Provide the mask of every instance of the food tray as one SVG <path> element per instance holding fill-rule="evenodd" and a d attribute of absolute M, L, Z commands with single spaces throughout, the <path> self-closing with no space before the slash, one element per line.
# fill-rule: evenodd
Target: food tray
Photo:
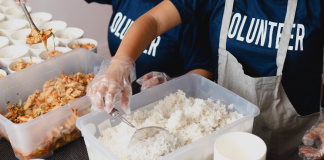
<path fill-rule="evenodd" d="M 184 91 L 187 97 L 201 98 L 205 100 L 209 98 L 216 101 L 219 100 L 226 105 L 234 104 L 234 110 L 244 115 L 244 117 L 219 130 L 212 133 L 163 157 L 159 160 L 213 160 L 214 142 L 219 136 L 225 133 L 239 131 L 248 132 L 252 132 L 254 117 L 258 115 L 260 111 L 259 111 L 258 107 L 235 94 L 211 81 L 196 74 L 187 74 L 183 76 L 172 80 L 153 88 L 135 95 L 131 98 L 130 106 L 132 111 L 139 109 L 141 110 L 145 109 L 150 111 L 156 105 L 158 101 L 173 93 L 177 92 L 179 89 Z M 101 136 L 100 132 L 110 127 L 113 127 L 122 122 L 118 119 L 114 118 L 105 112 L 95 111 L 78 119 L 76 125 L 81 131 L 84 138 L 90 160 L 120 160 L 117 156 L 102 144 L 97 138 Z M 118 110 L 124 115 L 120 106 L 120 101 L 116 105 Z"/>
<path fill-rule="evenodd" d="M 54 150 L 68 143 L 81 136 L 80 131 L 75 126 L 75 122 L 77 118 L 75 118 L 71 109 L 78 110 L 78 116 L 80 117 L 89 113 L 91 104 L 85 96 L 68 104 L 23 124 L 14 124 L 3 116 L 0 116 L 0 136 L 6 138 L 11 144 L 16 155 L 20 159 L 40 158 L 51 155 Z M 0 110 L 3 110 L 2 115 L 7 114 L 6 104 L 9 100 L 13 104 L 18 103 L 19 99 L 26 101 L 29 95 L 33 94 L 36 89 L 42 90 L 42 87 L 45 82 L 61 75 L 64 69 L 65 75 L 74 74 L 78 72 L 89 73 L 96 73 L 98 70 L 104 58 L 96 54 L 85 49 L 76 49 L 27 68 L 0 79 L 0 94 L 2 94 L 0 100 Z M 60 134 L 54 135 L 54 137 L 52 131 L 59 129 Z"/>

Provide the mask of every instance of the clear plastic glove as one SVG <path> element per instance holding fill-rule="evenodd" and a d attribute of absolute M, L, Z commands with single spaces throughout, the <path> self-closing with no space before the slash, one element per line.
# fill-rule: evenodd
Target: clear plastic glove
<path fill-rule="evenodd" d="M 157 72 L 153 71 L 143 76 L 136 81 L 136 82 L 142 86 L 141 89 L 141 91 L 143 91 L 158 85 L 168 81 L 172 79 L 166 74 L 162 72 Z"/>
<path fill-rule="evenodd" d="M 26 0 L 13 0 L 19 8 L 20 6 L 20 2 L 22 2 L 26 3 Z"/>
<path fill-rule="evenodd" d="M 323 108 L 320 109 L 322 110 L 319 119 L 315 125 L 308 131 L 306 133 L 302 139 L 304 146 L 300 146 L 299 149 L 299 155 L 305 160 L 309 160 L 324 159 L 324 121 Z"/>
<path fill-rule="evenodd" d="M 132 91 L 131 84 L 136 78 L 135 69 L 135 63 L 129 56 L 120 55 L 115 57 L 104 60 L 102 64 L 98 73 L 87 88 L 87 95 L 90 99 L 92 103 L 98 110 L 102 111 L 105 109 L 109 114 L 113 108 L 115 103 L 121 100 L 122 109 L 128 114 L 130 113 L 129 102 L 132 95 Z"/>

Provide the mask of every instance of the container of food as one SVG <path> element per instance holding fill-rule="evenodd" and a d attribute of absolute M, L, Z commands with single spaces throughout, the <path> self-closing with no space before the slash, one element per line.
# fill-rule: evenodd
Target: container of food
<path fill-rule="evenodd" d="M 213 159 L 214 145 L 215 140 L 221 135 L 226 133 L 239 131 L 244 132 L 252 132 L 254 117 L 258 115 L 260 111 L 259 111 L 258 107 L 235 94 L 211 81 L 196 74 L 187 74 L 178 78 L 177 78 L 135 95 L 131 99 L 130 105 L 131 111 L 144 108 L 147 110 L 151 110 L 159 100 L 161 100 L 172 93 L 176 93 L 179 89 L 186 93 L 186 97 L 200 98 L 206 100 L 209 98 L 216 101 L 218 100 L 223 104 L 227 105 L 234 104 L 234 110 L 243 115 L 244 117 L 198 140 L 164 156 L 160 160 L 208 160 Z M 106 159 L 113 160 L 121 160 L 116 155 L 102 144 L 98 139 L 101 135 L 101 131 L 117 125 L 122 121 L 113 118 L 108 113 L 104 112 L 95 111 L 77 120 L 77 126 L 81 131 L 84 138 L 90 160 L 102 160 Z M 114 105 L 123 114 L 120 103 L 119 102 Z"/>
<path fill-rule="evenodd" d="M 19 71 L 15 69 L 16 67 L 14 66 L 18 63 L 23 63 L 21 64 L 30 63 L 35 63 L 34 65 L 43 61 L 43 60 L 37 57 L 24 57 L 20 58 L 10 63 L 9 67 L 8 68 L 11 74 Z"/>
<path fill-rule="evenodd" d="M 41 43 L 33 44 L 30 46 L 29 44 L 28 47 L 31 52 L 31 55 L 35 57 L 39 57 L 39 54 L 44 51 L 46 51 L 46 49 L 44 44 L 43 42 Z M 47 43 L 47 47 L 49 50 L 54 48 L 54 43 L 55 45 L 55 46 L 59 46 L 59 40 L 56 38 L 55 37 L 53 41 L 53 37 L 49 37 L 51 38 L 48 38 Z"/>
<path fill-rule="evenodd" d="M 28 56 L 29 52 L 28 48 L 26 46 L 20 45 L 10 45 L 12 46 L 7 46 L 0 49 L 0 63 L 2 67 L 6 67 L 13 61 L 24 56 Z"/>
<path fill-rule="evenodd" d="M 57 38 L 59 39 L 60 43 L 59 45 L 64 47 L 70 42 L 76 39 L 81 38 L 83 37 L 84 33 L 84 31 L 82 29 L 73 27 L 69 27 L 61 30 L 59 30 L 54 33 Z"/>
<path fill-rule="evenodd" d="M 55 49 L 51 49 L 48 51 L 44 51 L 39 54 L 39 58 L 43 60 L 51 59 L 50 58 L 49 53 L 50 53 Z M 55 50 L 61 52 L 63 53 L 61 54 L 71 51 L 71 49 L 64 47 L 56 47 Z"/>
<path fill-rule="evenodd" d="M 15 124 L 3 116 L 0 116 L 0 135 L 8 140 L 11 144 L 17 157 L 24 159 L 41 158 L 52 154 L 54 150 L 68 143 L 81 136 L 81 133 L 76 128 L 74 124 L 75 120 L 71 121 L 74 116 L 71 107 L 75 110 L 78 109 L 78 116 L 80 117 L 90 112 L 90 103 L 86 97 L 82 97 L 70 103 L 38 117 L 28 122 L 21 124 Z M 0 99 L 0 110 L 3 110 L 2 115 L 6 114 L 8 112 L 6 106 L 8 100 L 12 104 L 18 103 L 19 100 L 26 101 L 29 95 L 33 94 L 36 89 L 42 89 L 45 82 L 56 77 L 59 77 L 64 70 L 66 76 L 67 75 L 76 74 L 77 72 L 90 73 L 96 72 L 104 59 L 105 58 L 84 49 L 78 49 L 24 69 L 24 71 L 15 73 L 0 79 L 0 93 L 3 98 Z M 58 131 L 62 134 L 52 136 L 54 131 Z M 67 122 L 73 126 L 69 128 L 65 127 Z"/>
<path fill-rule="evenodd" d="M 67 48 L 74 49 L 78 48 L 82 47 L 80 48 L 85 48 L 95 53 L 97 53 L 97 49 L 98 43 L 96 40 L 87 38 L 80 38 L 82 39 L 77 39 L 72 41 L 67 44 Z"/>
<path fill-rule="evenodd" d="M 52 14 L 45 12 L 35 12 L 37 13 L 33 13 L 30 15 L 33 20 L 35 25 L 38 27 L 44 23 L 48 22 L 52 20 Z"/>
<path fill-rule="evenodd" d="M 13 20 L 8 20 L 0 23 L 0 32 L 1 36 L 4 36 L 9 38 L 11 34 L 18 30 L 22 29 L 26 27 L 28 22 L 26 20 L 18 19 L 11 19 Z"/>
<path fill-rule="evenodd" d="M 257 136 L 250 133 L 242 132 L 231 132 L 233 133 L 228 133 L 223 135 L 216 140 L 214 147 L 215 151 L 214 152 L 214 160 L 266 160 L 266 158 L 267 148 L 265 143 L 262 139 Z"/>
<path fill-rule="evenodd" d="M 64 29 L 67 27 L 67 23 L 63 21 L 55 20 L 56 21 L 52 21 L 46 22 L 44 23 L 39 26 L 39 29 L 44 30 L 52 29 L 53 34 L 54 33 L 59 30 Z"/>
<path fill-rule="evenodd" d="M 9 46 L 9 39 L 7 37 L 1 36 L 0 37 L 0 48 L 5 48 L 3 47 Z"/>

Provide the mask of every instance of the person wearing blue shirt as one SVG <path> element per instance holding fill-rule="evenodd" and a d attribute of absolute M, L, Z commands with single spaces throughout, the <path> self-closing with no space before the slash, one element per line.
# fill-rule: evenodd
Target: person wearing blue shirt
<path fill-rule="evenodd" d="M 209 42 L 209 31 L 208 29 L 209 19 L 207 18 L 202 24 L 186 25 L 180 25 L 155 38 L 139 57 L 136 61 L 136 77 L 139 78 L 152 71 L 163 72 L 172 78 L 180 76 L 187 73 L 197 73 L 210 79 L 214 79 L 214 69 L 212 59 L 211 48 Z M 102 4 L 107 4 L 112 5 L 113 11 L 108 30 L 108 39 L 109 47 L 112 57 L 116 54 L 118 48 L 128 29 L 136 19 L 163 1 L 161 0 L 84 0 L 89 3 L 94 2 Z"/>
<path fill-rule="evenodd" d="M 153 39 L 174 27 L 180 24 L 200 24 L 205 17 L 210 18 L 209 31 L 214 63 L 217 83 L 260 107 L 260 115 L 255 118 L 253 132 L 264 140 L 268 148 L 268 157 L 272 159 L 285 160 L 291 160 L 302 159 L 298 155 L 298 147 L 302 142 L 302 138 L 306 131 L 318 120 L 323 83 L 321 79 L 323 64 L 324 1 L 308 0 L 169 0 L 165 0 L 135 21 L 120 45 L 116 55 L 129 57 L 134 60 L 141 54 L 141 50 L 147 47 Z M 321 125 L 304 136 L 303 140 L 307 146 L 300 149 L 302 155 L 308 158 L 324 158 L 324 144 L 318 150 L 309 146 L 317 136 L 324 142 L 324 137 L 318 130 Z M 95 83 L 111 84 L 99 81 Z M 124 75 L 129 75 L 125 70 Z M 121 83 L 118 79 L 115 83 Z M 109 72 L 113 68 L 108 68 Z"/>

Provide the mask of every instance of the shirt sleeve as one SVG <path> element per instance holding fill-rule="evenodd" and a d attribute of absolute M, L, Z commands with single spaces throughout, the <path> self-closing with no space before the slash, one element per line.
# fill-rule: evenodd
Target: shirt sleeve
<path fill-rule="evenodd" d="M 207 70 L 211 72 L 214 72 L 214 68 L 213 61 L 211 45 L 209 35 L 209 17 L 207 16 L 203 22 L 196 25 L 192 24 L 183 25 L 182 30 L 182 37 L 180 47 L 180 52 L 184 67 L 186 73 L 192 70 L 197 69 L 203 69 Z"/>
<path fill-rule="evenodd" d="M 97 3 L 104 4 L 112 4 L 112 0 L 84 0 L 88 3 L 97 2 Z"/>
<path fill-rule="evenodd" d="M 177 9 L 179 13 L 183 24 L 192 23 L 199 23 L 206 15 L 211 14 L 212 9 L 214 8 L 218 1 L 219 0 L 170 0 Z"/>

